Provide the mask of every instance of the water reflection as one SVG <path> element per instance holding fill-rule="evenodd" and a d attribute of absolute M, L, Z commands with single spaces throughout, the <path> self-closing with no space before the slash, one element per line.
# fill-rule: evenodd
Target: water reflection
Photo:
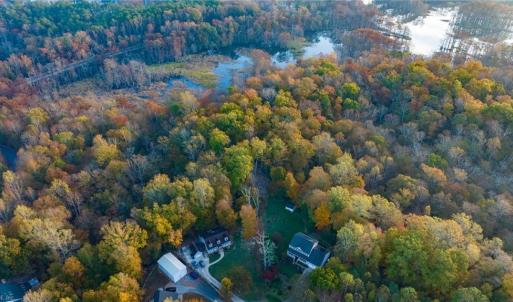
<path fill-rule="evenodd" d="M 287 65 L 296 63 L 293 53 L 289 50 L 285 51 L 283 51 L 275 53 L 271 58 L 272 65 L 282 69 L 286 67 Z"/>
<path fill-rule="evenodd" d="M 301 58 L 306 59 L 329 55 L 335 53 L 335 49 L 337 46 L 337 44 L 333 42 L 331 38 L 322 34 L 311 43 L 304 47 L 302 49 L 300 53 L 302 53 Z M 292 51 L 288 50 L 278 52 L 271 56 L 271 61 L 274 67 L 283 68 L 290 64 L 294 64 L 297 62 Z"/>
<path fill-rule="evenodd" d="M 204 89 L 203 86 L 185 77 L 181 76 L 179 77 L 175 77 L 169 80 L 167 88 L 169 90 L 174 88 L 178 88 L 182 86 L 183 86 L 188 89 L 195 90 L 200 90 Z"/>
<path fill-rule="evenodd" d="M 213 70 L 217 77 L 217 82 L 216 91 L 223 92 L 227 91 L 229 87 L 235 84 L 241 84 L 247 75 L 254 63 L 252 58 L 236 51 L 235 58 L 229 61 L 218 63 Z M 329 37 L 321 35 L 314 41 L 303 48 L 300 53 L 302 53 L 301 58 L 305 59 L 327 55 L 334 53 L 336 45 Z M 277 52 L 271 56 L 271 62 L 274 67 L 280 68 L 284 68 L 290 64 L 296 64 L 296 58 L 291 50 Z M 179 88 L 181 84 L 184 88 L 196 91 L 202 91 L 206 89 L 201 85 L 184 77 L 172 78 L 168 83 L 168 90 L 174 88 Z"/>
<path fill-rule="evenodd" d="M 218 79 L 217 90 L 220 91 L 226 91 L 232 84 L 234 80 L 240 79 L 244 77 L 243 73 L 247 68 L 251 67 L 253 63 L 252 59 L 244 55 L 237 54 L 237 59 L 226 62 L 219 63 L 213 70 L 216 75 Z"/>
<path fill-rule="evenodd" d="M 431 55 L 438 51 L 450 54 L 453 58 L 457 57 L 464 60 L 470 57 L 479 58 L 500 42 L 511 43 L 513 39 L 512 29 L 513 25 L 513 8 L 503 3 L 473 2 L 450 7 L 435 7 L 430 9 L 426 15 L 417 17 L 412 21 L 403 24 L 408 30 L 411 41 L 409 45 L 412 53 L 424 55 Z M 393 16 L 396 22 L 401 23 L 402 16 Z"/>
<path fill-rule="evenodd" d="M 324 36 L 320 36 L 315 42 L 307 46 L 303 49 L 303 54 L 302 58 L 306 59 L 326 55 L 333 54 L 335 51 L 335 45 L 332 40 L 328 37 Z"/>
<path fill-rule="evenodd" d="M 422 16 L 403 25 L 408 29 L 411 40 L 409 45 L 411 53 L 425 55 L 431 55 L 435 52 L 439 51 L 440 47 L 447 36 L 450 29 L 450 21 L 459 10 L 456 8 L 437 8 L 429 12 L 427 16 Z"/>
<path fill-rule="evenodd" d="M 417 17 L 413 16 L 413 21 L 404 21 L 411 18 L 402 18 L 399 14 L 392 17 L 396 24 L 401 23 L 407 29 L 406 33 L 412 39 L 408 42 L 410 51 L 415 54 L 429 56 L 439 51 L 455 54 L 459 52 L 467 54 L 484 52 L 483 45 L 492 45 L 483 41 L 487 37 L 472 35 L 472 33 L 482 33 L 483 29 L 476 30 L 484 21 L 495 24 L 490 16 L 498 9 L 491 7 L 486 7 L 490 12 L 478 18 L 481 22 L 474 23 L 469 21 L 477 18 L 475 13 L 478 8 L 463 6 L 455 6 L 451 7 L 439 7 L 431 8 L 426 14 Z M 305 59 L 334 54 L 336 49 L 344 46 L 335 43 L 324 33 L 297 52 L 290 50 L 275 52 L 271 57 L 272 66 L 282 69 L 291 64 L 296 64 L 298 58 Z M 236 52 L 234 59 L 226 62 L 218 63 L 213 72 L 217 75 L 218 81 L 216 88 L 217 92 L 224 92 L 231 86 L 235 84 L 241 84 L 251 69 L 254 63 L 252 57 Z M 199 91 L 206 89 L 202 86 L 186 78 L 181 78 L 180 81 L 186 88 Z M 507 21 L 499 31 L 507 30 L 511 33 L 507 28 L 511 22 Z M 507 42 L 513 42 L 512 36 Z M 174 85 L 170 83 L 170 88 Z"/>

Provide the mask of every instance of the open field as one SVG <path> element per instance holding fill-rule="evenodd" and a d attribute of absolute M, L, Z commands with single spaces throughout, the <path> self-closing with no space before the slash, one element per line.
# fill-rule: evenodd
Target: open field
<path fill-rule="evenodd" d="M 217 63 L 224 61 L 227 58 L 217 55 L 208 56 L 196 55 L 190 55 L 192 56 L 187 56 L 175 62 L 165 63 L 163 64 L 149 65 L 147 69 L 153 79 L 158 80 L 173 77 L 178 77 L 183 76 L 207 88 L 212 88 L 216 87 L 218 80 L 216 75 L 213 71 L 213 69 Z"/>

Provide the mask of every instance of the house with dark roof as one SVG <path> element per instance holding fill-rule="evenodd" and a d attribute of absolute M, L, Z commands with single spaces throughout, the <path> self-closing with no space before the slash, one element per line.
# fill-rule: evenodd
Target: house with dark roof
<path fill-rule="evenodd" d="M 22 301 L 25 294 L 30 289 L 39 285 L 39 281 L 34 278 L 23 278 L 18 280 L 8 281 L 2 279 L 0 282 L 0 302 L 15 302 Z"/>
<path fill-rule="evenodd" d="M 324 265 L 328 259 L 330 255 L 330 251 L 323 247 L 319 245 L 318 240 L 315 239 L 303 233 L 296 233 L 292 238 L 289 244 L 287 251 L 287 255 L 292 259 L 293 263 L 304 269 L 308 268 L 313 269 L 320 267 Z"/>
<path fill-rule="evenodd" d="M 221 228 L 218 228 L 207 231 L 199 236 L 199 243 L 205 246 L 205 250 L 208 254 L 217 253 L 220 249 L 224 249 L 228 248 L 232 245 L 232 241 L 227 231 Z"/>
<path fill-rule="evenodd" d="M 155 293 L 153 297 L 153 302 L 162 302 L 166 301 L 166 299 L 173 301 L 182 301 L 182 296 L 177 293 L 176 292 L 176 288 L 171 289 L 167 289 L 159 288 Z"/>

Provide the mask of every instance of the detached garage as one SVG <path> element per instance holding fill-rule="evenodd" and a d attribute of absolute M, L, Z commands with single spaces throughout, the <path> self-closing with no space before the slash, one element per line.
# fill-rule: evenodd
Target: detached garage
<path fill-rule="evenodd" d="M 177 258 L 171 253 L 167 253 L 161 257 L 158 261 L 158 265 L 160 270 L 170 278 L 175 283 L 185 276 L 187 273 L 187 269 L 185 265 Z"/>

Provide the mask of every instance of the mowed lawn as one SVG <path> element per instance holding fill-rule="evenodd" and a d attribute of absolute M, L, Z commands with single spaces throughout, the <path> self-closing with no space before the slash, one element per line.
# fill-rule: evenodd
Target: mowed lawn
<path fill-rule="evenodd" d="M 276 198 L 270 198 L 263 213 L 263 221 L 267 235 L 278 239 L 277 255 L 278 259 L 277 265 L 279 272 L 283 274 L 287 279 L 298 273 L 296 267 L 290 263 L 286 257 L 286 251 L 289 241 L 296 232 L 303 232 L 307 233 L 314 227 L 309 221 L 306 209 L 297 209 L 293 214 L 285 210 L 285 202 Z M 253 246 L 241 240 L 240 233 L 233 237 L 234 244 L 230 249 L 225 251 L 225 256 L 221 261 L 211 267 L 210 271 L 213 276 L 219 280 L 229 275 L 231 269 L 238 266 L 242 266 L 252 274 L 254 288 L 248 293 L 240 296 L 250 301 L 261 300 L 271 289 L 261 277 L 261 264 L 255 253 Z M 211 261 L 217 259 L 218 255 L 212 255 Z"/>
<path fill-rule="evenodd" d="M 278 237 L 278 253 L 285 253 L 289 243 L 293 235 L 298 232 L 302 232 L 308 234 L 313 228 L 313 226 L 309 219 L 306 208 L 297 208 L 294 213 L 291 213 L 285 209 L 285 202 L 276 198 L 270 198 L 267 202 L 267 206 L 265 210 L 263 222 L 264 222 L 267 235 L 273 238 Z"/>
<path fill-rule="evenodd" d="M 219 262 L 210 267 L 209 271 L 214 277 L 220 281 L 224 277 L 229 277 L 230 270 L 238 266 L 242 266 L 251 273 L 254 287 L 251 291 L 241 296 L 248 300 L 252 301 L 261 299 L 263 295 L 262 289 L 265 288 L 265 284 L 261 277 L 261 273 L 259 269 L 259 264 L 256 260 L 256 255 L 249 245 L 242 241 L 239 234 L 233 238 L 234 244 L 230 249 L 226 250 L 224 258 Z M 210 259 L 213 261 L 219 257 L 217 255 L 213 255 Z"/>

